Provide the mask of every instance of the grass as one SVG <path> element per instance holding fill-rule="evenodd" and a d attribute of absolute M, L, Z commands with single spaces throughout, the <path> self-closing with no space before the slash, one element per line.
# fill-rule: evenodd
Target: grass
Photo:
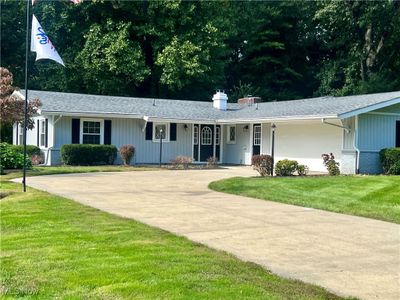
<path fill-rule="evenodd" d="M 54 174 L 80 173 L 93 172 L 119 172 L 138 171 L 143 171 L 154 170 L 158 169 L 154 167 L 138 166 L 128 166 L 116 165 L 94 166 L 65 166 L 35 166 L 31 169 L 27 171 L 27 176 L 53 175 Z M 6 174 L 0 176 L 1 180 L 3 181 L 15 178 L 22 177 L 22 170 L 6 170 Z"/>
<path fill-rule="evenodd" d="M 20 184 L 2 182 L 2 193 L 7 196 L 0 200 L 1 208 L 1 241 L 0 296 L 4 299 L 151 299 L 338 299 L 340 298 L 319 287 L 292 280 L 281 278 L 254 264 L 243 262 L 226 253 L 213 250 L 185 239 L 131 220 L 115 216 L 48 193 L 29 188 L 27 193 L 22 193 Z"/>
<path fill-rule="evenodd" d="M 400 176 L 310 176 L 306 177 L 283 177 L 263 178 L 259 177 L 247 178 L 236 177 L 211 183 L 210 188 L 217 191 L 252 197 L 260 199 L 267 200 L 326 210 L 341 213 L 367 217 L 391 222 L 400 223 Z"/>

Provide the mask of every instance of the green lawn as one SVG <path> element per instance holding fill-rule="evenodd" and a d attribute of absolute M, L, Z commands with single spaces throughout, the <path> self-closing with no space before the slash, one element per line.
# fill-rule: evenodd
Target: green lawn
<path fill-rule="evenodd" d="M 27 171 L 27 176 L 51 175 L 55 174 L 76 173 L 99 172 L 120 172 L 137 171 L 141 171 L 156 170 L 157 168 L 142 166 L 128 166 L 116 165 L 94 166 L 65 166 L 35 166 L 31 169 Z M 6 170 L 6 175 L 0 175 L 2 181 L 20 177 L 22 177 L 22 170 Z"/>
<path fill-rule="evenodd" d="M 387 221 L 391 222 L 400 223 L 400 176 L 310 176 L 306 177 L 273 177 L 263 178 L 259 177 L 249 178 L 232 178 L 211 183 L 210 188 L 217 191 L 235 194 L 296 205 L 321 209 L 342 213 L 368 217 Z"/>
<path fill-rule="evenodd" d="M 8 182 L 2 182 L 2 194 L 11 194 L 1 200 L 1 251 L 0 296 L 5 299 L 133 299 L 312 299 L 338 299 L 338 297 L 318 287 L 293 280 L 283 279 L 254 264 L 243 262 L 226 253 L 215 251 L 182 238 L 131 220 L 111 215 L 66 199 L 30 188 L 26 193 L 21 193 L 21 185 Z"/>

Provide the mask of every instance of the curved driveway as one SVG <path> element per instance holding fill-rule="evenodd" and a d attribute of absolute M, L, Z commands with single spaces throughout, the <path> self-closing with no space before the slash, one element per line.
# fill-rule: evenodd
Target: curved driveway
<path fill-rule="evenodd" d="M 244 260 L 259 264 L 280 275 L 297 279 L 322 286 L 338 294 L 355 296 L 364 299 L 400 299 L 400 225 L 359 217 L 351 216 L 231 195 L 211 191 L 207 188 L 208 182 L 227 177 L 256 175 L 249 167 L 232 167 L 218 170 L 157 171 L 111 173 L 96 173 L 31 177 L 26 180 L 30 186 L 69 198 L 81 203 L 121 216 L 131 218 L 150 225 L 155 226 L 217 249 L 229 252 Z"/>

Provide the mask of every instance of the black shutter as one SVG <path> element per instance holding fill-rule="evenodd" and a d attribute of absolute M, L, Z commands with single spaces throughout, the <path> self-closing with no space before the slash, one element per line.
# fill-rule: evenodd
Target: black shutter
<path fill-rule="evenodd" d="M 399 147 L 400 147 L 400 121 L 396 121 L 396 145 L 394 146 Z"/>
<path fill-rule="evenodd" d="M 153 123 L 151 122 L 147 122 L 146 131 L 145 139 L 148 140 L 152 140 L 153 128 Z"/>
<path fill-rule="evenodd" d="M 39 125 L 40 127 L 40 122 L 41 121 L 37 120 L 37 144 L 38 148 L 40 145 L 39 143 L 40 139 L 40 130 Z"/>
<path fill-rule="evenodd" d="M 19 136 L 19 124 L 17 121 L 16 126 L 16 145 L 18 145 L 18 144 L 19 140 L 18 142 Z"/>
<path fill-rule="evenodd" d="M 175 123 L 171 123 L 170 126 L 170 141 L 176 141 L 177 139 L 177 124 Z"/>
<path fill-rule="evenodd" d="M 112 121 L 110 120 L 105 120 L 104 123 L 104 144 L 106 144 L 110 145 L 111 143 L 111 137 Z"/>
<path fill-rule="evenodd" d="M 79 144 L 80 142 L 80 119 L 72 119 L 72 138 L 71 140 L 72 144 Z"/>
<path fill-rule="evenodd" d="M 45 122 L 45 146 L 47 149 L 48 145 L 48 120 L 46 117 Z"/>

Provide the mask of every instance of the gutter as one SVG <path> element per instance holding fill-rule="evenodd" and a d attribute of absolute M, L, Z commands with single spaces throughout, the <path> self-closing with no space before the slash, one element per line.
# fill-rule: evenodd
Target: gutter
<path fill-rule="evenodd" d="M 348 133 L 350 132 L 350 129 L 347 127 L 339 125 L 333 123 L 327 122 L 325 118 L 322 118 L 321 121 L 324 125 L 325 124 L 329 125 L 343 129 Z"/>

